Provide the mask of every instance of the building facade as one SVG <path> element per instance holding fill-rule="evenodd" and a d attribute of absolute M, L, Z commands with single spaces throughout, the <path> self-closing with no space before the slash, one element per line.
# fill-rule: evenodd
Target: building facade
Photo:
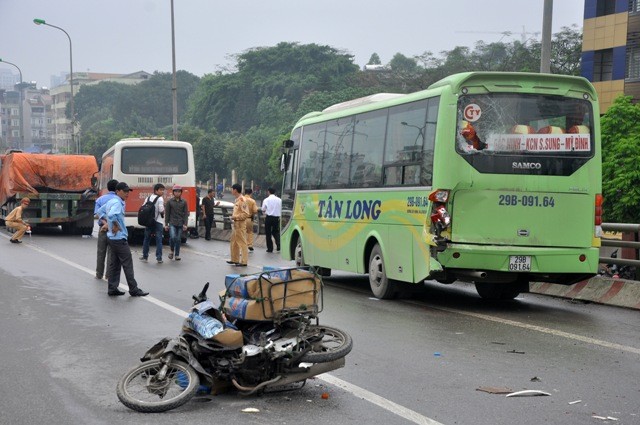
<path fill-rule="evenodd" d="M 585 0 L 582 55 L 582 76 L 591 81 L 598 92 L 601 112 L 606 112 L 616 98 L 623 94 L 632 96 L 636 102 L 640 99 L 640 0 Z"/>

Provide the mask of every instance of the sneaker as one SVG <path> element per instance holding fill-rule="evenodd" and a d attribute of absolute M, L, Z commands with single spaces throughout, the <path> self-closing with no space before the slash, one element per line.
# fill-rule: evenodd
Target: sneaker
<path fill-rule="evenodd" d="M 254 251 L 254 248 L 252 247 L 248 247 L 249 252 L 250 251 Z"/>
<path fill-rule="evenodd" d="M 13 243 L 22 243 L 22 241 L 14 239 L 10 239 L 10 242 Z"/>
<path fill-rule="evenodd" d="M 96 273 L 95 278 L 100 280 L 104 277 L 102 275 Z"/>
<path fill-rule="evenodd" d="M 120 296 L 125 294 L 125 292 L 121 291 L 117 289 L 113 291 L 108 291 L 108 295 L 111 296 Z"/>
<path fill-rule="evenodd" d="M 139 257 L 140 260 L 144 262 L 147 262 L 148 261 L 148 257 L 144 256 Z"/>
<path fill-rule="evenodd" d="M 240 267 L 245 267 L 247 266 L 246 262 L 245 264 L 241 263 L 236 263 L 235 266 Z"/>
<path fill-rule="evenodd" d="M 234 265 L 237 263 L 234 261 L 230 260 L 226 260 L 227 265 L 228 264 Z"/>
<path fill-rule="evenodd" d="M 149 293 L 144 291 L 139 288 L 138 288 L 135 290 L 130 292 L 130 296 L 135 297 L 143 297 L 149 295 Z"/>
<path fill-rule="evenodd" d="M 174 255 L 172 251 L 168 256 L 168 257 L 170 260 L 174 258 Z"/>
<path fill-rule="evenodd" d="M 278 252 L 280 252 L 280 248 L 278 246 L 277 251 Z"/>
<path fill-rule="evenodd" d="M 181 259 L 181 257 L 176 255 L 174 259 L 176 260 L 174 261 L 180 261 Z"/>
<path fill-rule="evenodd" d="M 158 265 L 159 264 L 163 263 L 163 259 L 162 258 L 158 258 L 157 261 Z"/>

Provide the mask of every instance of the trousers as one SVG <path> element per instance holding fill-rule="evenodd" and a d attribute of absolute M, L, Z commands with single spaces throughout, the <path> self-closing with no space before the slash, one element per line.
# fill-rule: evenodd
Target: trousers
<path fill-rule="evenodd" d="M 126 239 L 114 240 L 109 238 L 108 242 L 112 255 L 112 259 L 109 264 L 108 275 L 108 290 L 112 292 L 117 290 L 120 283 L 121 267 L 124 272 L 129 288 L 129 292 L 135 291 L 138 287 L 137 283 L 134 276 L 133 262 L 130 248 Z"/>
<path fill-rule="evenodd" d="M 248 264 L 248 247 L 246 239 L 246 225 L 244 221 L 240 222 L 234 222 L 233 227 L 230 244 L 231 261 L 242 264 Z"/>

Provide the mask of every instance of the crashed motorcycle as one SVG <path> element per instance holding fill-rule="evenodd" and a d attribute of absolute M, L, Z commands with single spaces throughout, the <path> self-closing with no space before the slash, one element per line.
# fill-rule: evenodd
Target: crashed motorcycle
<path fill-rule="evenodd" d="M 345 332 L 334 327 L 320 325 L 318 315 L 322 310 L 322 280 L 314 270 L 290 269 L 279 269 L 254 275 L 227 277 L 226 289 L 220 293 L 220 305 L 217 309 L 207 296 L 208 282 L 200 293 L 193 296 L 193 306 L 178 337 L 163 339 L 148 350 L 141 359 L 141 363 L 126 372 L 117 384 L 117 396 L 124 405 L 139 412 L 162 412 L 176 408 L 186 403 L 197 394 L 215 394 L 232 388 L 242 395 L 301 388 L 308 378 L 343 367 L 345 363 L 345 356 L 352 350 L 352 338 Z"/>

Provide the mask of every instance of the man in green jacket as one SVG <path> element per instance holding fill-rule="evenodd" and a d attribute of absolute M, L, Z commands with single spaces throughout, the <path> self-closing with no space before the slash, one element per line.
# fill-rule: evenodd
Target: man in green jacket
<path fill-rule="evenodd" d="M 182 194 L 182 187 L 175 184 L 172 190 L 173 196 L 167 203 L 165 207 L 165 230 L 169 229 L 169 237 L 170 253 L 168 256 L 169 259 L 181 260 L 180 253 L 180 248 L 182 236 L 182 232 L 187 230 L 187 226 L 189 214 L 188 209 L 187 202 L 181 198 Z"/>

